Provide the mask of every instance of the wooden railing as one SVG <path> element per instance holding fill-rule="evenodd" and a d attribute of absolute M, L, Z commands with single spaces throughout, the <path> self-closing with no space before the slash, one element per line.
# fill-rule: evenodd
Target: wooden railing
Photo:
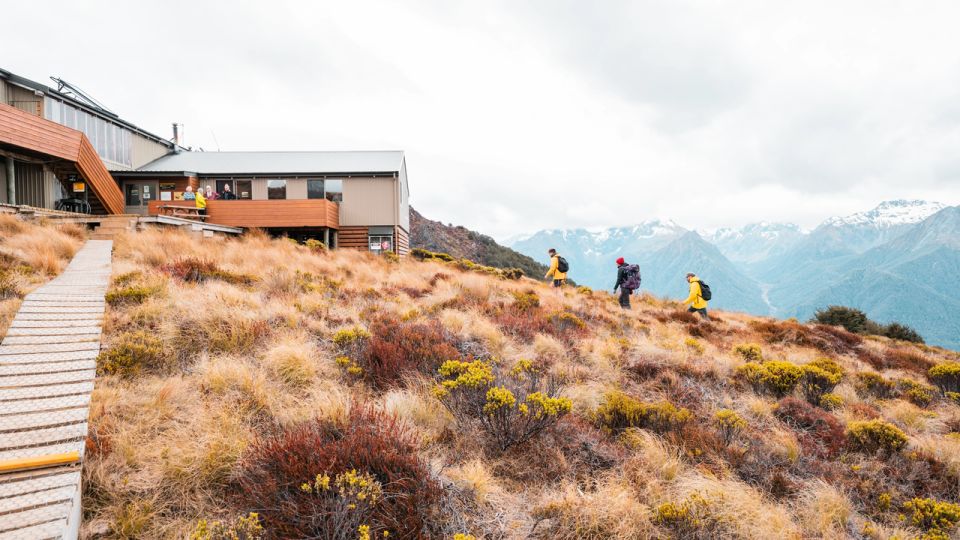
<path fill-rule="evenodd" d="M 324 227 L 339 229 L 339 208 L 336 203 L 323 199 L 303 199 L 300 200 L 207 200 L 207 215 L 206 222 L 215 224 L 242 227 L 276 228 L 283 227 Z M 191 207 L 195 206 L 194 201 L 161 201 L 156 200 L 148 202 L 148 215 L 160 215 L 160 207 L 167 205 Z"/>

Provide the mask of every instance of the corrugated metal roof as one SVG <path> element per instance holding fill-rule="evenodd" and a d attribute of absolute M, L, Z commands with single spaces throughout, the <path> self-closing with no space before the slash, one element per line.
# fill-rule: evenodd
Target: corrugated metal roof
<path fill-rule="evenodd" d="M 186 151 L 175 154 L 169 154 L 140 167 L 135 171 L 148 172 L 191 172 L 201 174 L 333 174 L 399 172 L 403 161 L 404 151 L 367 151 L 241 152 L 193 152 Z"/>

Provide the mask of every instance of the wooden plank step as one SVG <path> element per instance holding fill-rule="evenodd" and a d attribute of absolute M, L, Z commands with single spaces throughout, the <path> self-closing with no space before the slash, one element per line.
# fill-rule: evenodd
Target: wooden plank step
<path fill-rule="evenodd" d="M 70 314 L 48 313 L 20 313 L 15 317 L 14 321 L 51 321 L 68 320 L 89 322 L 93 324 L 99 324 L 103 319 L 103 314 Z"/>
<path fill-rule="evenodd" d="M 73 343 L 94 341 L 99 342 L 102 334 L 98 331 L 93 333 L 88 332 L 81 334 L 59 335 L 30 335 L 22 336 L 14 335 L 5 337 L 0 345 L 22 345 L 68 343 Z"/>
<path fill-rule="evenodd" d="M 0 357 L 5 356 L 38 353 L 74 351 L 99 350 L 100 346 L 99 341 L 86 341 L 88 342 L 45 344 L 19 345 L 5 345 L 0 346 Z"/>
<path fill-rule="evenodd" d="M 78 489 L 77 485 L 63 486 L 40 490 L 25 494 L 4 498 L 0 498 L 0 517 L 5 513 L 34 506 L 44 506 L 58 503 L 71 502 Z"/>
<path fill-rule="evenodd" d="M 64 335 L 87 334 L 100 334 L 101 328 L 97 326 L 72 326 L 56 328 L 29 328 L 15 327 L 11 326 L 7 332 L 7 336 L 51 336 Z"/>
<path fill-rule="evenodd" d="M 64 518 L 36 525 L 21 528 L 5 532 L 0 532 L 0 540 L 50 540 L 61 539 L 67 528 L 67 517 Z"/>
<path fill-rule="evenodd" d="M 95 379 L 95 370 L 90 369 L 88 370 L 32 375 L 0 376 L 0 388 L 13 388 L 31 386 L 47 386 L 68 383 L 91 381 Z"/>
<path fill-rule="evenodd" d="M 0 407 L 5 407 L 23 400 L 52 398 L 92 392 L 94 388 L 94 381 L 85 381 L 87 382 L 69 383 L 53 386 L 43 386 L 0 389 Z"/>
<path fill-rule="evenodd" d="M 49 362 L 29 364 L 12 364 L 0 363 L 0 377 L 6 376 L 64 372 L 96 369 L 96 361 L 92 359 L 86 359 L 84 360 L 79 360 L 59 362 Z M 0 414 L 2 414 L 2 409 L 0 409 Z"/>
<path fill-rule="evenodd" d="M 73 351 L 46 353 L 20 354 L 18 355 L 0 356 L 0 365 L 40 364 L 49 363 L 55 363 L 80 360 L 95 360 L 100 352 L 97 350 L 82 350 L 80 351 Z"/>
<path fill-rule="evenodd" d="M 23 301 L 52 301 L 67 300 L 85 302 L 93 301 L 96 302 L 103 302 L 104 300 L 103 295 L 94 294 L 74 295 L 66 293 L 50 293 L 40 292 L 37 290 L 25 296 Z"/>
<path fill-rule="evenodd" d="M 7 452 L 22 451 L 19 455 L 8 458 L 0 457 L 0 460 L 57 453 L 49 449 L 50 446 L 66 444 L 72 447 L 68 451 L 76 450 L 75 445 L 76 441 L 85 439 L 87 432 L 87 423 L 79 423 L 64 426 L 20 432 L 13 434 L 5 434 L 0 439 L 0 449 Z"/>
<path fill-rule="evenodd" d="M 0 405 L 0 417 L 31 412 L 50 411 L 70 408 L 83 407 L 88 407 L 91 399 L 89 394 L 78 394 L 65 396 L 30 399 L 9 402 L 5 402 Z"/>
<path fill-rule="evenodd" d="M 95 320 L 86 319 L 82 320 L 62 320 L 58 321 L 42 320 L 25 320 L 16 318 L 10 323 L 9 330 L 20 329 L 51 329 L 70 328 L 95 327 L 99 328 L 97 325 L 101 322 L 99 319 Z"/>
<path fill-rule="evenodd" d="M 71 424 L 88 421 L 89 410 L 84 407 L 51 412 L 47 411 L 33 412 L 10 416 L 0 416 L 0 437 L 7 436 L 15 437 L 17 433 L 27 430 L 39 429 Z"/>
<path fill-rule="evenodd" d="M 43 313 L 66 314 L 99 314 L 104 312 L 103 308 L 99 307 L 56 307 L 34 306 L 22 306 L 18 313 Z"/>
<path fill-rule="evenodd" d="M 55 521 L 66 520 L 69 515 L 70 508 L 72 507 L 72 502 L 63 502 L 4 515 L 0 521 L 0 533 L 14 532 L 18 529 L 22 529 L 26 527 L 43 524 Z"/>
<path fill-rule="evenodd" d="M 37 491 L 52 489 L 67 486 L 75 486 L 80 479 L 79 467 L 70 466 L 50 469 L 34 470 L 8 474 L 0 477 L 0 499 Z"/>

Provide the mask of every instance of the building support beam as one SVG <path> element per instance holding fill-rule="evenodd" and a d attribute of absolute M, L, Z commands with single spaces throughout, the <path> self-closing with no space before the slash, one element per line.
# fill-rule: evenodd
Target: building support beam
<path fill-rule="evenodd" d="M 6 165 L 7 191 L 7 203 L 13 205 L 17 204 L 16 199 L 16 188 L 14 159 L 7 155 L 5 159 Z"/>

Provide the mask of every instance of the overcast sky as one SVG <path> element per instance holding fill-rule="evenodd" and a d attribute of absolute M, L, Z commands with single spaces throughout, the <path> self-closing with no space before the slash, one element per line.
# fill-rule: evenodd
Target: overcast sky
<path fill-rule="evenodd" d="M 124 118 L 165 137 L 173 121 L 184 123 L 186 144 L 211 150 L 405 149 L 414 206 L 429 217 L 466 226 L 501 238 L 540 229 L 624 225 L 655 218 L 670 218 L 687 227 L 735 226 L 758 220 L 793 221 L 809 228 L 828 216 L 868 209 L 886 198 L 924 198 L 956 205 L 960 198 L 960 4 L 952 1 L 664 1 L 659 2 L 483 1 L 200 2 L 80 2 L 68 1 L 5 4 L 0 42 L 0 67 L 43 83 L 53 74 L 78 85 Z"/>

